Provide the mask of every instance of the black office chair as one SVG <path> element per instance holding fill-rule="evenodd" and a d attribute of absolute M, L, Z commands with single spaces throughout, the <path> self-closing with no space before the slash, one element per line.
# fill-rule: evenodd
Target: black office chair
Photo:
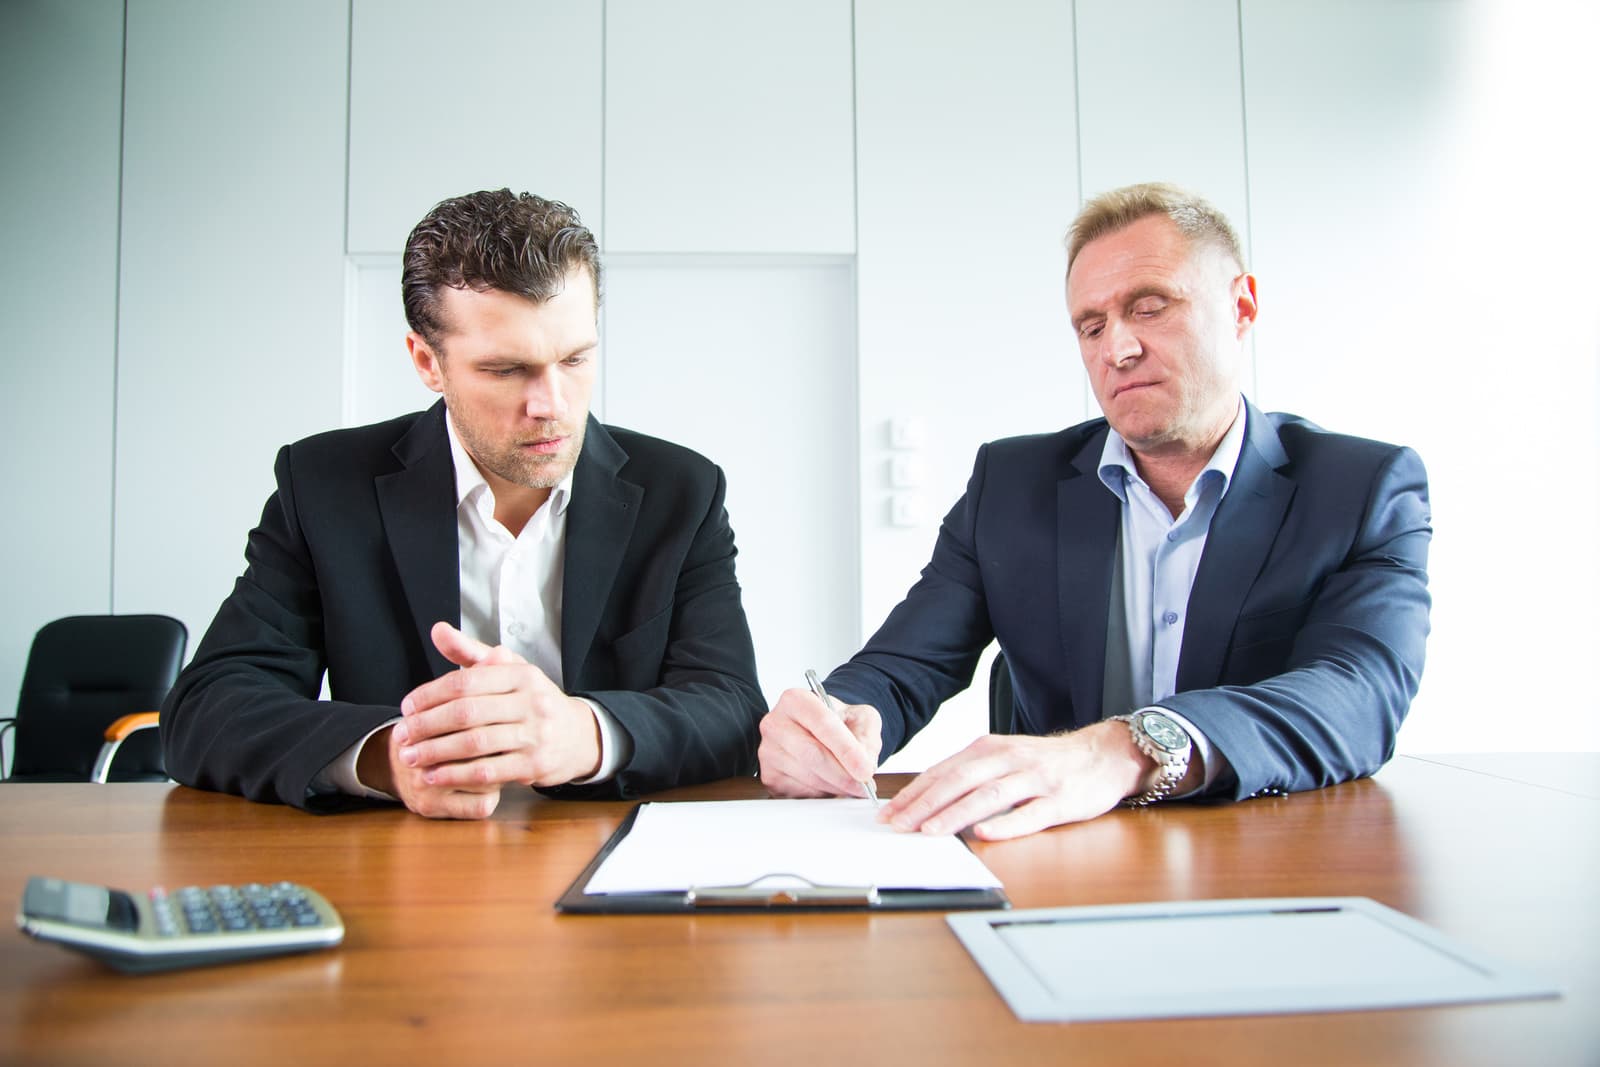
<path fill-rule="evenodd" d="M 0 718 L 0 737 L 14 728 L 14 757 L 10 782 L 125 781 L 167 781 L 155 726 L 156 712 L 176 678 L 186 649 L 188 631 L 180 620 L 161 615 L 72 616 L 50 622 L 38 631 L 31 646 L 14 717 Z"/>
<path fill-rule="evenodd" d="M 989 682 L 989 706 L 990 732 L 997 734 L 1010 734 L 1014 732 L 1015 720 L 1015 708 L 1012 681 L 1007 662 L 1003 653 L 997 654 L 992 664 Z"/>

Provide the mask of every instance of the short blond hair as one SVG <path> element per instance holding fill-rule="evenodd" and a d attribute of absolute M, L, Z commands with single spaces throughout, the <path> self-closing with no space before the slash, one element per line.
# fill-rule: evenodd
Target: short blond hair
<path fill-rule="evenodd" d="M 1067 269 L 1069 273 L 1079 253 L 1091 241 L 1123 229 L 1147 217 L 1161 215 L 1170 219 L 1191 243 L 1209 244 L 1228 254 L 1241 271 L 1245 267 L 1238 236 L 1226 216 L 1206 200 L 1173 184 L 1154 182 L 1130 185 L 1103 193 L 1086 202 L 1069 228 L 1066 238 L 1068 254 Z"/>

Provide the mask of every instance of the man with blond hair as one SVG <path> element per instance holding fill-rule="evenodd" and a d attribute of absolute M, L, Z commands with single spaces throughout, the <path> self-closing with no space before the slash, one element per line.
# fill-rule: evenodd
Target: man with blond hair
<path fill-rule="evenodd" d="M 1422 671 L 1430 605 L 1425 566 L 1431 531 L 1425 472 L 1410 449 L 1328 432 L 1298 416 L 1261 412 L 1239 392 L 1246 338 L 1257 316 L 1257 292 L 1229 220 L 1207 202 L 1173 186 L 1145 183 L 1104 194 L 1085 205 L 1068 234 L 1067 308 L 1102 417 L 1053 434 L 1000 440 L 980 447 L 966 493 L 947 515 L 923 576 L 860 652 L 825 681 L 834 709 L 804 690 L 788 690 L 762 721 L 761 779 L 779 795 L 848 795 L 971 679 L 981 652 L 997 638 L 1014 689 L 1014 734 L 989 734 L 918 776 L 880 814 L 896 828 L 999 839 L 1100 815 L 1120 804 L 1144 805 L 1189 797 L 1232 799 L 1325 786 L 1372 773 L 1389 758 Z"/>

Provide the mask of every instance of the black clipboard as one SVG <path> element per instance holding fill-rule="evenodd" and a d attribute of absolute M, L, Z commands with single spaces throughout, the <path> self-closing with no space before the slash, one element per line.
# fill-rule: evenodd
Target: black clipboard
<path fill-rule="evenodd" d="M 589 894 L 584 889 L 606 858 L 630 832 L 643 803 L 637 804 L 555 904 L 556 911 L 567 914 L 707 914 L 748 913 L 753 911 L 818 912 L 845 910 L 868 910 L 872 911 L 1010 909 L 1011 903 L 1002 889 L 880 889 L 873 887 L 807 886 L 761 886 L 763 879 L 746 886 L 698 887 L 683 891 Z"/>

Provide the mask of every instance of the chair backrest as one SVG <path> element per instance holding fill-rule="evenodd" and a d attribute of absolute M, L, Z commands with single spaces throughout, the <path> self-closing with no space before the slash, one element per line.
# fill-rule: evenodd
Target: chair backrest
<path fill-rule="evenodd" d="M 125 713 L 158 710 L 176 678 L 186 649 L 187 630 L 181 621 L 164 615 L 71 616 L 48 623 L 38 631 L 30 649 L 16 711 L 13 779 L 42 778 L 88 781 L 106 727 Z M 164 773 L 157 731 L 148 730 L 131 737 L 118 756 L 110 780 L 158 776 Z"/>
<path fill-rule="evenodd" d="M 1010 734 L 1014 732 L 1015 716 L 1013 685 L 1007 662 L 1003 653 L 998 653 L 995 658 L 991 668 L 989 684 L 989 702 L 990 732 L 996 734 Z"/>

